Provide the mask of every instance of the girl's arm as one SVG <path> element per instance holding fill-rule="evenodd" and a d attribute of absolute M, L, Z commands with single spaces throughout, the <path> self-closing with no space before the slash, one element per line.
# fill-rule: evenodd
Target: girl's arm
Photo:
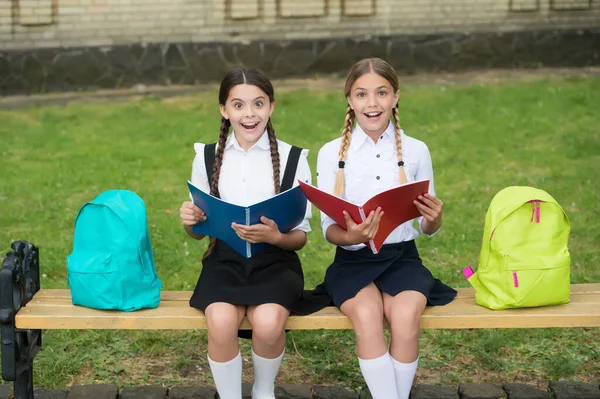
<path fill-rule="evenodd" d="M 206 220 L 206 217 L 202 210 L 195 205 L 191 201 L 187 201 L 182 204 L 180 211 L 180 217 L 185 229 L 186 233 L 191 237 L 197 240 L 200 240 L 206 236 L 203 235 L 194 234 L 192 230 L 193 226 L 198 223 Z"/>
<path fill-rule="evenodd" d="M 260 220 L 259 224 L 248 226 L 233 223 L 232 226 L 238 236 L 243 240 L 253 243 L 258 243 L 265 242 L 279 247 L 286 250 L 295 251 L 299 250 L 304 247 L 307 241 L 307 233 L 311 231 L 309 220 L 312 214 L 311 212 L 312 206 L 308 201 L 304 218 L 299 226 L 296 227 L 287 233 L 281 233 L 276 223 L 272 220 L 263 216 Z M 298 186 L 298 180 L 311 184 L 311 174 L 309 165 L 307 160 L 308 150 L 303 149 L 298 162 L 298 166 L 295 177 L 293 187 Z"/>
<path fill-rule="evenodd" d="M 287 233 L 281 233 L 276 223 L 272 220 L 263 216 L 260 220 L 260 224 L 247 226 L 235 223 L 232 223 L 232 227 L 240 239 L 252 243 L 268 243 L 279 247 L 286 250 L 296 251 L 302 248 L 306 243 L 306 233 L 301 230 L 292 230 Z"/>
<path fill-rule="evenodd" d="M 192 226 L 186 225 L 185 224 L 184 228 L 187 234 L 191 237 L 197 240 L 200 240 L 204 238 L 206 236 L 202 235 L 198 235 L 193 233 L 192 230 Z"/>
<path fill-rule="evenodd" d="M 415 178 L 415 180 L 419 180 L 430 179 L 429 193 L 421 196 L 414 202 L 421 214 L 418 220 L 419 226 L 422 233 L 432 237 L 441 227 L 443 223 L 442 212 L 443 202 L 436 197 L 434 185 L 434 177 L 431 156 L 428 147 L 423 143 L 418 157 L 419 161 Z"/>
<path fill-rule="evenodd" d="M 422 216 L 420 224 L 421 230 L 423 233 L 430 236 L 437 232 L 441 227 L 443 223 L 442 210 L 443 202 L 431 194 L 426 194 L 423 196 L 419 196 L 417 201 L 414 202 Z"/>
<path fill-rule="evenodd" d="M 345 230 L 325 213 L 321 212 L 321 223 L 322 231 L 326 240 L 333 244 L 341 246 L 348 246 L 363 243 L 373 238 L 377 231 L 379 222 L 383 213 L 379 208 L 376 211 L 371 213 L 364 222 L 358 225 L 345 212 L 347 230 Z M 317 169 L 318 185 L 319 189 L 329 193 L 333 193 L 338 170 L 338 162 L 337 155 L 338 143 L 335 141 L 327 144 L 320 149 L 317 161 Z"/>
<path fill-rule="evenodd" d="M 271 243 L 283 249 L 291 251 L 296 251 L 301 249 L 305 246 L 307 239 L 307 235 L 305 231 L 299 230 L 293 230 L 287 233 L 280 233 L 275 241 Z"/>
<path fill-rule="evenodd" d="M 380 207 L 375 212 L 371 212 L 365 221 L 360 224 L 356 224 L 352 219 L 347 212 L 344 211 L 344 215 L 346 220 L 347 230 L 345 230 L 338 224 L 333 224 L 328 227 L 325 236 L 328 242 L 340 246 L 345 246 L 354 245 L 366 242 L 374 238 L 375 234 L 377 233 L 379 222 L 384 214 Z"/>
<path fill-rule="evenodd" d="M 210 188 L 206 172 L 204 154 L 204 144 L 198 143 L 194 143 L 194 149 L 196 153 L 192 166 L 191 181 L 195 186 L 206 192 L 210 192 Z M 207 219 L 204 212 L 190 201 L 185 201 L 180 208 L 180 217 L 186 232 L 189 236 L 197 240 L 202 240 L 205 236 L 203 235 L 197 235 L 192 232 L 192 226 Z"/>

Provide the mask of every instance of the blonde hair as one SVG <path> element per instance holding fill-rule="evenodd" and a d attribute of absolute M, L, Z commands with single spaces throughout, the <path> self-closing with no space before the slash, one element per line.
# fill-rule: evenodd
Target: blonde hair
<path fill-rule="evenodd" d="M 382 77 L 388 81 L 393 89 L 394 93 L 398 92 L 399 88 L 399 82 L 395 71 L 391 65 L 385 61 L 379 58 L 367 58 L 359 61 L 352 66 L 347 74 L 344 92 L 346 97 L 350 96 L 352 87 L 357 80 L 363 75 L 372 72 Z M 355 114 L 349 104 L 346 110 L 345 122 L 342 131 L 342 138 L 340 146 L 339 155 L 338 171 L 333 193 L 338 196 L 342 196 L 345 188 L 344 175 L 345 160 L 351 139 L 351 135 L 355 120 Z M 401 131 L 398 109 L 398 104 L 396 104 L 392 111 L 394 124 L 397 159 L 399 170 L 399 183 L 404 184 L 407 182 L 406 175 L 403 167 Z"/>

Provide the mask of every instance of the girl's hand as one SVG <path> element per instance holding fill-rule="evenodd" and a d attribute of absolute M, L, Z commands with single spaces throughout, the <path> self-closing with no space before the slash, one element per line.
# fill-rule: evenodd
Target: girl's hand
<path fill-rule="evenodd" d="M 187 226 L 192 226 L 198 223 L 206 220 L 206 216 L 202 210 L 190 201 L 185 201 L 182 205 L 180 209 L 180 217 L 183 224 Z"/>
<path fill-rule="evenodd" d="M 418 200 L 415 200 L 414 203 L 424 219 L 421 222 L 421 228 L 422 232 L 428 235 L 431 235 L 438 231 L 442 224 L 442 210 L 443 204 L 441 200 L 430 194 L 426 194 L 418 197 Z"/>
<path fill-rule="evenodd" d="M 242 224 L 232 223 L 232 227 L 238 236 L 243 240 L 252 243 L 268 243 L 276 246 L 281 239 L 282 234 L 279 230 L 277 225 L 274 221 L 263 216 L 260 220 L 263 223 L 249 226 L 241 225 Z"/>
<path fill-rule="evenodd" d="M 376 210 L 371 212 L 365 221 L 360 224 L 355 223 L 347 212 L 343 211 L 346 222 L 347 229 L 346 230 L 346 240 L 353 245 L 366 242 L 374 238 L 378 230 L 379 223 L 384 213 L 379 206 Z"/>
<path fill-rule="evenodd" d="M 431 194 L 427 193 L 427 194 L 419 196 L 417 200 L 413 201 L 422 216 L 428 221 L 433 224 L 436 225 L 441 222 L 442 218 L 442 212 L 443 202 Z"/>

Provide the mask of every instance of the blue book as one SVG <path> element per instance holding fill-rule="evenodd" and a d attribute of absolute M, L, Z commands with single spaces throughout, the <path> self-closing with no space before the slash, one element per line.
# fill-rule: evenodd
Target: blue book
<path fill-rule="evenodd" d="M 208 219 L 193 226 L 192 230 L 194 234 L 205 235 L 219 239 L 225 242 L 244 257 L 249 258 L 266 248 L 269 244 L 263 243 L 252 244 L 239 238 L 231 226 L 232 222 L 248 226 L 261 223 L 260 218 L 264 216 L 274 221 L 282 233 L 287 233 L 302 222 L 305 216 L 307 205 L 307 199 L 299 185 L 263 201 L 246 207 L 232 204 L 215 197 L 201 190 L 188 181 L 188 186 L 194 202 L 205 214 Z"/>

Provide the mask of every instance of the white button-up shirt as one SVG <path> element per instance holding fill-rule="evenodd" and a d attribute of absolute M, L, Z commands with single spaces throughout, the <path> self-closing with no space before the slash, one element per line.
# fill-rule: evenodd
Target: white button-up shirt
<path fill-rule="evenodd" d="M 399 170 L 396 149 L 394 125 L 390 123 L 376 143 L 357 125 L 353 131 L 345 162 L 344 172 L 345 188 L 342 198 L 358 205 L 362 205 L 373 196 L 382 191 L 395 187 L 399 185 Z M 407 182 L 430 179 L 429 193 L 435 196 L 433 177 L 433 171 L 431 158 L 428 148 L 425 143 L 406 135 L 401 130 L 402 154 Z M 326 192 L 333 193 L 338 170 L 339 152 L 342 138 L 341 137 L 324 145 L 318 153 L 317 174 L 318 187 Z M 411 240 L 419 236 L 421 218 L 418 218 L 419 231 L 414 226 L 414 219 L 399 226 L 387 237 L 384 244 L 398 243 Z M 321 226 L 325 238 L 327 229 L 336 222 L 321 211 Z M 343 247 L 349 250 L 357 250 L 366 246 L 362 244 Z"/>
<path fill-rule="evenodd" d="M 241 206 L 248 206 L 262 201 L 274 196 L 273 169 L 270 152 L 270 146 L 267 131 L 258 140 L 247 152 L 240 146 L 233 133 L 228 136 L 225 147 L 219 180 L 219 192 L 222 200 Z M 192 168 L 191 182 L 197 187 L 210 194 L 210 185 L 206 172 L 204 156 L 204 144 L 195 142 L 194 147 L 196 154 Z M 303 149 L 300 156 L 293 186 L 298 186 L 297 179 L 311 183 L 311 172 L 307 161 L 308 149 Z M 280 180 L 283 178 L 291 146 L 283 141 L 277 140 L 280 159 Z M 309 220 L 311 216 L 311 206 L 308 202 L 305 217 L 300 225 L 295 228 L 307 232 L 311 231 Z"/>

